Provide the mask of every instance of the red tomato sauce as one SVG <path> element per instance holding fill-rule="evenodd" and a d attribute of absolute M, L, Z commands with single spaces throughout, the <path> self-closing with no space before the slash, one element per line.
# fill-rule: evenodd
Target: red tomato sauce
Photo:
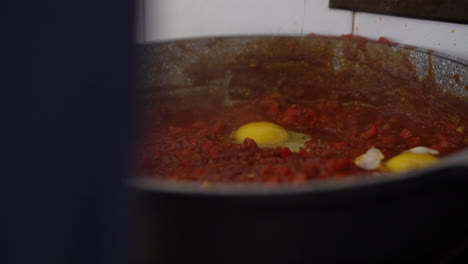
<path fill-rule="evenodd" d="M 341 179 L 356 175 L 369 176 L 376 172 L 362 170 L 353 163 L 354 159 L 373 147 L 380 149 L 385 156 L 386 160 L 408 149 L 418 146 L 423 146 L 438 150 L 442 156 L 452 153 L 466 146 L 468 142 L 463 127 L 448 120 L 427 120 L 416 114 L 397 113 L 387 107 L 372 105 L 351 101 L 330 101 L 290 102 L 278 94 L 273 94 L 265 97 L 257 97 L 245 102 L 237 103 L 231 106 L 218 106 L 188 109 L 176 115 L 161 107 L 154 110 L 145 121 L 151 125 L 145 128 L 146 134 L 139 149 L 138 168 L 142 175 L 167 180 L 235 183 L 302 183 L 312 179 Z M 284 147 L 268 148 L 260 148 L 252 139 L 247 139 L 241 144 L 232 143 L 229 138 L 232 132 L 241 126 L 252 121 L 266 121 L 275 123 L 290 131 L 308 134 L 311 138 L 300 152 L 293 152 Z"/>

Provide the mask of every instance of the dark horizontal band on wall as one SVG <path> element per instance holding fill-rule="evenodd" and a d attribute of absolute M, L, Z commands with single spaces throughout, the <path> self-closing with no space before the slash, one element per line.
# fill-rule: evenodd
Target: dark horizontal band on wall
<path fill-rule="evenodd" d="M 468 24 L 468 0 L 330 0 L 329 5 L 330 8 L 334 8 L 373 13 L 413 18 L 450 22 Z"/>

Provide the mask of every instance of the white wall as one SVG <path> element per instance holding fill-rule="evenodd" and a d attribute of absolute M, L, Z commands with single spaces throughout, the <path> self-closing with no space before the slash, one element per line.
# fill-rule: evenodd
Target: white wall
<path fill-rule="evenodd" d="M 354 19 L 354 34 L 370 38 L 377 38 L 381 36 L 385 36 L 395 42 L 421 47 L 437 51 L 468 59 L 468 25 L 414 19 L 388 16 L 356 12 Z"/>
<path fill-rule="evenodd" d="M 468 59 L 468 25 L 404 18 L 356 12 L 328 9 L 328 0 L 138 0 L 137 29 L 137 42 L 144 42 L 217 35 L 268 34 L 299 35 L 313 33 L 328 35 L 355 34 L 374 39 L 383 36 L 395 42 L 422 47 L 450 54 Z"/>

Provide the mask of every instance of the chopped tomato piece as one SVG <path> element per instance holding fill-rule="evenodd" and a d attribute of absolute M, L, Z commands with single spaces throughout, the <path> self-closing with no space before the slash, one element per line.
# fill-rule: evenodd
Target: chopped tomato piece
<path fill-rule="evenodd" d="M 375 125 L 371 125 L 368 129 L 361 134 L 361 137 L 368 139 L 374 137 L 376 134 L 377 136 L 378 131 L 378 127 Z"/>
<path fill-rule="evenodd" d="M 400 133 L 400 137 L 404 139 L 410 138 L 413 135 L 411 131 L 405 128 L 406 129 L 403 129 Z"/>

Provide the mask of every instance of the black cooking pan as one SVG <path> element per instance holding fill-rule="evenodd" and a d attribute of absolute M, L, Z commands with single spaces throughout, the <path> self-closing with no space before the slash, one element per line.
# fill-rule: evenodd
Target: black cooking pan
<path fill-rule="evenodd" d="M 467 170 L 468 150 L 445 158 L 437 165 L 426 169 L 395 175 L 383 175 L 367 177 L 356 176 L 344 181 L 314 181 L 301 185 L 281 185 L 277 186 L 213 184 L 205 187 L 197 183 L 166 182 L 138 175 L 130 183 L 138 190 L 141 207 L 141 218 L 137 243 L 138 261 L 146 263 L 184 263 L 189 262 L 212 263 L 440 263 L 457 258 L 447 257 L 464 251 L 456 248 L 468 239 L 468 176 Z M 468 94 L 468 62 L 415 48 L 355 38 L 262 36 L 257 37 L 204 38 L 141 45 L 140 50 L 141 59 L 140 84 L 143 107 L 149 107 L 168 101 L 184 104 L 192 97 L 208 97 L 226 101 L 241 100 L 253 91 L 278 92 L 291 98 L 356 98 L 373 103 L 378 99 L 399 109 L 425 112 L 428 118 L 443 113 L 463 124 L 467 124 Z M 422 97 L 413 96 L 416 85 L 426 91 Z M 282 86 L 275 86 L 279 75 L 285 80 Z"/>

